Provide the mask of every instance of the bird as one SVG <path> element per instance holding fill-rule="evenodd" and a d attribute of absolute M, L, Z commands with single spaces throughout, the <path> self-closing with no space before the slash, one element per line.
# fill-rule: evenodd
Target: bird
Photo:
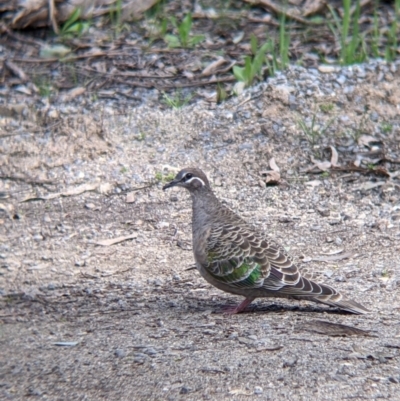
<path fill-rule="evenodd" d="M 193 251 L 197 269 L 202 277 L 212 285 L 223 291 L 246 297 L 239 305 L 230 309 L 228 313 L 236 314 L 241 312 L 252 302 L 257 298 L 268 297 L 290 298 L 300 300 L 306 300 L 329 305 L 356 314 L 363 314 L 370 311 L 359 303 L 347 298 L 335 289 L 325 284 L 317 283 L 303 276 L 291 257 L 282 246 L 274 242 L 263 232 L 256 229 L 227 207 L 221 203 L 214 193 L 204 172 L 198 168 L 189 167 L 181 170 L 172 181 L 163 186 L 163 190 L 175 187 L 182 187 L 189 191 L 192 201 L 192 233 Z"/>

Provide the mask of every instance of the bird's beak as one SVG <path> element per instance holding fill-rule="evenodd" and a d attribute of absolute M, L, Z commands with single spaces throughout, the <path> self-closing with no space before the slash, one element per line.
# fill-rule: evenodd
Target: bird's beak
<path fill-rule="evenodd" d="M 165 185 L 164 185 L 162 189 L 165 190 L 172 187 L 176 186 L 180 181 L 175 179 L 169 183 Z"/>

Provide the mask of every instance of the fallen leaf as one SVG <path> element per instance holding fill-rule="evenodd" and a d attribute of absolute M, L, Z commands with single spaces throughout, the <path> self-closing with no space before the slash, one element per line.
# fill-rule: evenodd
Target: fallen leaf
<path fill-rule="evenodd" d="M 126 203 L 134 203 L 136 199 L 135 194 L 134 192 L 129 192 L 126 196 Z"/>
<path fill-rule="evenodd" d="M 319 180 L 313 180 L 306 182 L 305 185 L 308 185 L 314 187 L 321 185 L 321 181 Z"/>
<path fill-rule="evenodd" d="M 361 135 L 358 139 L 358 144 L 361 146 L 371 147 L 371 143 L 380 143 L 381 141 L 376 138 L 369 135 Z"/>
<path fill-rule="evenodd" d="M 356 191 L 358 190 L 362 191 L 365 191 L 370 190 L 383 185 L 387 183 L 385 181 L 381 181 L 379 182 L 368 182 L 364 183 L 357 187 L 352 190 Z"/>
<path fill-rule="evenodd" d="M 40 57 L 48 59 L 51 58 L 62 58 L 64 57 L 71 52 L 71 49 L 63 45 L 58 44 L 58 45 L 49 46 L 49 45 L 44 46 L 40 51 Z"/>
<path fill-rule="evenodd" d="M 340 249 L 335 250 L 325 253 L 321 253 L 324 255 L 328 255 L 328 256 L 332 255 L 336 255 L 342 253 L 344 249 L 342 248 Z"/>
<path fill-rule="evenodd" d="M 108 239 L 102 240 L 95 242 L 96 245 L 105 246 L 110 246 L 124 241 L 133 239 L 137 238 L 137 233 L 135 233 L 133 234 L 128 236 L 124 236 Z"/>
<path fill-rule="evenodd" d="M 320 161 L 316 160 L 313 156 L 311 156 L 311 160 L 314 164 L 316 167 L 322 171 L 327 171 L 330 169 L 331 165 L 331 163 L 327 161 Z"/>
<path fill-rule="evenodd" d="M 340 254 L 323 256 L 313 257 L 312 260 L 317 261 L 323 262 L 327 262 L 336 261 L 349 258 L 353 256 L 356 253 L 352 251 L 350 251 L 345 253 Z"/>
<path fill-rule="evenodd" d="M 220 66 L 225 63 L 225 59 L 223 57 L 219 57 L 218 59 L 212 62 L 205 68 L 204 69 L 201 74 L 205 76 L 214 74 L 219 66 Z"/>
<path fill-rule="evenodd" d="M 330 160 L 331 165 L 335 167 L 338 166 L 338 153 L 334 147 L 332 146 L 330 146 L 331 152 L 331 162 Z"/>
<path fill-rule="evenodd" d="M 298 326 L 300 328 L 304 330 L 314 332 L 320 334 L 334 336 L 351 336 L 355 335 L 373 337 L 377 337 L 374 335 L 372 335 L 368 332 L 364 330 L 341 324 L 326 321 L 318 320 L 312 320 Z"/>
<path fill-rule="evenodd" d="M 275 161 L 275 158 L 271 158 L 271 160 L 269 162 L 270 167 L 273 171 L 280 172 L 280 170 Z"/>
<path fill-rule="evenodd" d="M 63 102 L 69 101 L 83 94 L 86 90 L 86 88 L 84 87 L 78 87 L 69 91 L 61 97 L 61 101 L 65 101 Z"/>
<path fill-rule="evenodd" d="M 230 395 L 249 395 L 247 396 L 253 395 L 253 392 L 248 391 L 241 389 L 231 389 L 229 392 Z"/>
<path fill-rule="evenodd" d="M 5 63 L 6 67 L 16 76 L 23 82 L 28 81 L 28 78 L 24 71 L 18 66 L 14 63 L 8 60 L 6 60 Z"/>
<path fill-rule="evenodd" d="M 307 17 L 311 15 L 316 14 L 320 12 L 324 9 L 326 5 L 326 1 L 324 0 L 307 0 L 303 7 L 302 14 L 303 17 Z"/>
<path fill-rule="evenodd" d="M 278 185 L 281 179 L 280 173 L 278 171 L 270 170 L 266 170 L 268 171 L 263 171 L 262 170 L 261 175 L 265 176 L 264 183 L 265 181 L 266 185 Z"/>

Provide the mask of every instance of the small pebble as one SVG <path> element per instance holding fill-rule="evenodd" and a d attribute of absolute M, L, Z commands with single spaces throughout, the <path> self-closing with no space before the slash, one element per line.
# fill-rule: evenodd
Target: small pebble
<path fill-rule="evenodd" d="M 254 394 L 262 394 L 263 392 L 263 388 L 259 386 L 255 386 L 254 390 Z"/>
<path fill-rule="evenodd" d="M 126 352 L 122 349 L 116 349 L 114 353 L 115 356 L 119 358 L 122 358 L 126 356 Z"/>

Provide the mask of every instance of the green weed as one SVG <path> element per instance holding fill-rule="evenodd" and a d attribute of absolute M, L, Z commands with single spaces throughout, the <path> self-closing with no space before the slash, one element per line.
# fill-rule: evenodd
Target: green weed
<path fill-rule="evenodd" d="M 325 125 L 321 127 L 317 124 L 316 119 L 316 114 L 314 113 L 311 120 L 311 123 L 307 123 L 304 119 L 298 118 L 297 122 L 301 130 L 310 144 L 313 146 L 316 144 L 320 137 L 324 135 L 332 123 L 335 118 L 331 118 Z"/>
<path fill-rule="evenodd" d="M 35 84 L 39 91 L 40 96 L 44 97 L 48 97 L 52 94 L 53 88 L 48 78 L 40 77 L 39 78 L 35 80 Z"/>
<path fill-rule="evenodd" d="M 189 103 L 193 96 L 188 94 L 185 98 L 182 94 L 180 90 L 178 90 L 173 96 L 169 96 L 167 93 L 163 92 L 163 103 L 172 108 L 177 109 L 181 108 Z"/>
<path fill-rule="evenodd" d="M 60 29 L 60 36 L 66 38 L 75 37 L 79 37 L 85 32 L 89 30 L 90 24 L 88 21 L 84 21 L 80 20 L 82 10 L 78 6 L 73 12 L 65 23 L 64 23 Z"/>
<path fill-rule="evenodd" d="M 360 0 L 356 0 L 354 16 L 351 13 L 351 0 L 343 0 L 344 14 L 341 20 L 331 5 L 327 5 L 334 19 L 334 24 L 329 24 L 329 26 L 336 38 L 340 44 L 340 63 L 343 65 L 348 65 L 365 61 L 367 57 L 367 52 L 365 39 L 360 32 L 359 20 L 361 11 Z"/>
<path fill-rule="evenodd" d="M 182 47 L 187 48 L 193 47 L 204 40 L 204 35 L 191 35 L 192 22 L 192 18 L 191 13 L 188 13 L 183 19 L 180 25 L 177 21 L 175 17 L 171 17 L 171 22 L 177 31 L 178 35 L 166 34 L 164 37 L 164 39 L 170 48 Z"/>
<path fill-rule="evenodd" d="M 233 66 L 233 74 L 237 80 L 245 83 L 245 86 L 250 86 L 253 82 L 256 77 L 260 75 L 263 66 L 265 62 L 265 53 L 270 47 L 269 43 L 266 43 L 259 48 L 258 47 L 258 42 L 256 37 L 253 34 L 251 37 L 251 46 L 252 56 L 245 56 L 245 67 Z"/>
<path fill-rule="evenodd" d="M 385 57 L 386 61 L 392 61 L 396 59 L 398 49 L 398 45 L 399 29 L 398 29 L 400 17 L 400 0 L 395 0 L 395 11 L 394 9 L 395 14 L 389 30 L 387 33 L 387 45 L 385 51 Z"/>
<path fill-rule="evenodd" d="M 334 105 L 331 103 L 327 103 L 319 105 L 320 110 L 325 113 L 326 113 L 326 114 L 330 112 L 334 109 Z"/>
<path fill-rule="evenodd" d="M 175 175 L 171 172 L 165 175 L 163 172 L 156 172 L 155 177 L 156 181 L 159 182 L 168 182 L 172 181 L 175 177 Z"/>
<path fill-rule="evenodd" d="M 393 128 L 393 125 L 389 123 L 384 122 L 384 123 L 381 124 L 381 129 L 383 133 L 388 133 L 392 132 Z"/>

